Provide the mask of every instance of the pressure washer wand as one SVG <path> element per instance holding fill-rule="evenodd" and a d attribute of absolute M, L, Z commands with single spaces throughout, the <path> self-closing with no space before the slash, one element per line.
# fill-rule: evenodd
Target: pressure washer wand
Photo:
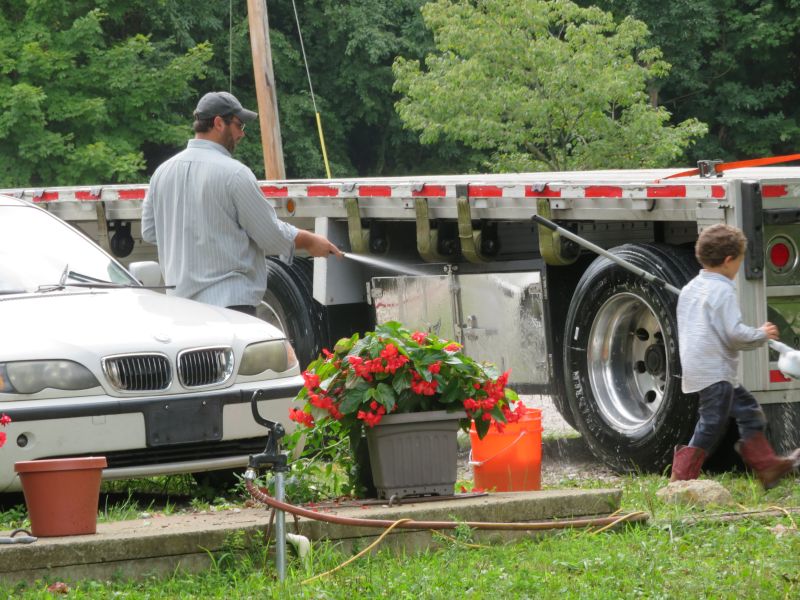
<path fill-rule="evenodd" d="M 602 256 L 610 260 L 620 266 L 628 270 L 652 284 L 663 288 L 677 295 L 680 295 L 680 289 L 660 278 L 644 270 L 598 246 L 545 218 L 538 215 L 533 215 L 532 220 L 538 224 L 546 227 L 558 233 L 562 236 L 593 252 Z"/>

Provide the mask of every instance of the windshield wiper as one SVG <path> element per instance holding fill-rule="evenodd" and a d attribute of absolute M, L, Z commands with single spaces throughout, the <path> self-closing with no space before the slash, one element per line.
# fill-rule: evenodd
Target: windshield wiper
<path fill-rule="evenodd" d="M 36 291 L 44 293 L 63 289 L 67 287 L 94 288 L 136 288 L 157 290 L 170 289 L 174 289 L 175 285 L 165 286 L 144 286 L 138 283 L 118 283 L 96 278 L 92 276 L 70 270 L 68 263 L 64 269 L 57 284 L 49 284 L 39 285 Z"/>

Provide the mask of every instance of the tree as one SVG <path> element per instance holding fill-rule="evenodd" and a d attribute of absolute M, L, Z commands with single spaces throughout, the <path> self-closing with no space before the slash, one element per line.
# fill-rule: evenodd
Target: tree
<path fill-rule="evenodd" d="M 6 0 L 0 4 L 0 159 L 4 164 L 0 185 L 13 186 L 142 181 L 145 170 L 144 146 L 170 144 L 185 140 L 190 130 L 182 113 L 188 100 L 194 96 L 190 82 L 203 75 L 206 62 L 212 57 L 209 45 L 200 43 L 177 55 L 142 33 L 130 34 L 124 24 L 129 11 L 158 10 L 159 0 L 139 0 L 133 3 L 97 2 L 66 0 Z"/>
<path fill-rule="evenodd" d="M 671 127 L 667 110 L 649 105 L 647 83 L 669 72 L 658 48 L 648 46 L 648 32 L 644 23 L 628 17 L 615 24 L 612 15 L 595 8 L 582 8 L 567 0 L 439 0 L 422 8 L 426 26 L 433 31 L 437 52 L 426 56 L 424 72 L 418 61 L 399 58 L 394 63 L 395 89 L 403 95 L 396 107 L 405 125 L 419 132 L 422 143 L 432 143 L 445 138 L 485 152 L 487 168 L 502 171 L 653 167 L 669 165 L 693 140 L 707 131 L 705 126 L 693 118 Z"/>
<path fill-rule="evenodd" d="M 329 158 L 334 176 L 398 174 L 459 168 L 471 153 L 448 142 L 431 147 L 421 148 L 416 136 L 405 130 L 394 108 L 392 62 L 398 54 L 420 58 L 433 47 L 430 32 L 425 29 L 419 9 L 427 0 L 354 0 L 347 2 L 332 2 L 328 0 L 309 0 L 297 5 L 317 105 L 322 117 Z M 301 53 L 292 3 L 288 0 L 274 0 L 269 5 L 274 64 L 287 170 L 294 177 L 322 177 L 324 173 L 313 109 Z"/>
<path fill-rule="evenodd" d="M 631 15 L 646 22 L 665 57 L 674 67 L 668 76 L 658 83 L 656 101 L 678 117 L 694 116 L 708 123 L 710 134 L 696 144 L 688 154 L 692 160 L 718 158 L 733 160 L 796 152 L 800 142 L 800 91 L 798 87 L 797 66 L 800 62 L 800 0 L 671 0 L 583 0 L 582 4 L 596 4 L 613 12 L 619 20 Z"/>

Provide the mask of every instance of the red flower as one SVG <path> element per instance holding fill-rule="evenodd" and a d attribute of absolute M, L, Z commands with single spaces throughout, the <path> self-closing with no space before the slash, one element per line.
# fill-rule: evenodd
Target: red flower
<path fill-rule="evenodd" d="M 381 421 L 383 413 L 379 412 L 375 413 L 361 410 L 357 414 L 357 418 L 364 421 L 367 426 L 372 427 L 376 425 Z"/>
<path fill-rule="evenodd" d="M 319 376 L 308 371 L 304 371 L 302 374 L 304 381 L 304 385 L 308 390 L 312 390 L 320 385 L 320 380 Z"/>
<path fill-rule="evenodd" d="M 397 348 L 394 344 L 390 343 L 380 353 L 381 358 L 385 360 L 385 365 L 383 365 L 382 372 L 393 374 L 400 368 L 410 360 L 405 356 L 400 354 Z"/>
<path fill-rule="evenodd" d="M 291 420 L 308 427 L 313 427 L 314 423 L 314 420 L 312 415 L 301 410 L 296 408 L 291 408 L 289 412 L 289 416 L 290 420 Z M 5 435 L 0 432 L 1 435 Z"/>
<path fill-rule="evenodd" d="M 370 382 L 372 381 L 371 370 L 371 361 L 366 361 L 362 358 L 357 356 L 349 356 L 348 361 L 357 375 Z"/>
<path fill-rule="evenodd" d="M 432 373 L 433 374 L 437 374 L 440 372 L 441 368 L 441 361 L 437 361 L 428 366 L 428 371 Z"/>
<path fill-rule="evenodd" d="M 463 401 L 463 405 L 465 409 L 470 412 L 474 412 L 480 408 L 480 404 L 472 398 L 468 398 Z"/>
<path fill-rule="evenodd" d="M 416 342 L 421 345 L 427 340 L 427 334 L 423 332 L 415 331 L 411 336 L 412 339 Z"/>
<path fill-rule="evenodd" d="M 12 422 L 12 420 L 9 416 L 4 413 L 0 417 L 0 425 L 5 426 Z"/>
<path fill-rule="evenodd" d="M 450 352 L 456 352 L 460 350 L 462 346 L 456 342 L 452 342 L 450 343 L 444 347 L 444 350 Z"/>
<path fill-rule="evenodd" d="M 431 396 L 436 393 L 438 387 L 438 383 L 435 379 L 429 382 L 425 380 L 414 370 L 412 373 L 412 382 L 410 387 L 415 393 L 420 395 Z"/>

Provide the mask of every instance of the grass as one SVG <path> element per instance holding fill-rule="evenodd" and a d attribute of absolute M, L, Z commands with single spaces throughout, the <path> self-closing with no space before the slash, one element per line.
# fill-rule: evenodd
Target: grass
<path fill-rule="evenodd" d="M 653 517 L 647 525 L 627 526 L 613 532 L 564 531 L 507 544 L 481 545 L 467 528 L 459 528 L 452 538 L 440 538 L 438 550 L 406 555 L 383 550 L 365 557 L 327 577 L 305 584 L 304 579 L 336 567 L 347 558 L 333 543 L 315 544 L 309 565 L 290 558 L 287 581 L 281 584 L 275 580 L 274 561 L 261 546 L 247 547 L 242 537 L 233 537 L 225 550 L 213 557 L 213 567 L 198 575 L 175 574 L 171 577 L 140 580 L 84 581 L 70 584 L 69 598 L 322 598 L 626 598 L 800 598 L 800 533 L 797 526 L 800 514 L 726 521 L 713 518 L 717 512 L 800 506 L 800 486 L 792 479 L 765 493 L 753 478 L 738 473 L 713 476 L 731 492 L 738 506 L 702 508 L 663 504 L 655 492 L 666 484 L 666 478 L 650 475 L 620 477 L 617 484 L 623 488 L 623 510 L 647 510 Z M 13 598 L 52 598 L 43 582 L 28 586 L 18 586 L 7 592 Z M 567 480 L 551 487 L 609 487 L 606 480 Z"/>

